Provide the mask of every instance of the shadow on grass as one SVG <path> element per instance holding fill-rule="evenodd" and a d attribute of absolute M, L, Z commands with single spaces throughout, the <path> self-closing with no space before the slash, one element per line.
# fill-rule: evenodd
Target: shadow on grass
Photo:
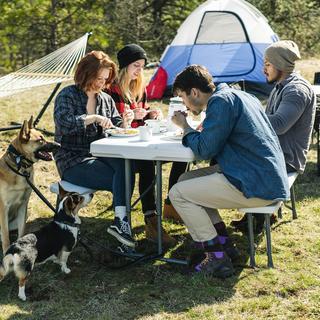
<path fill-rule="evenodd" d="M 22 302 L 17 298 L 18 290 L 17 281 L 12 274 L 8 275 L 0 285 L 0 305 L 4 306 L 13 305 L 17 310 L 13 316 L 4 319 L 101 319 L 134 319 L 144 316 L 162 313 L 176 314 L 182 312 L 190 312 L 195 307 L 207 304 L 220 303 L 233 297 L 235 291 L 234 287 L 239 280 L 242 270 L 246 267 L 248 258 L 246 237 L 239 234 L 232 234 L 233 240 L 238 243 L 242 254 L 240 261 L 235 266 L 236 272 L 234 276 L 226 279 L 216 279 L 197 274 L 190 275 L 184 266 L 155 261 L 137 265 L 121 270 L 113 270 L 108 268 L 108 264 L 113 259 L 110 255 L 94 244 L 89 245 L 94 254 L 94 258 L 90 257 L 85 249 L 79 245 L 74 250 L 69 258 L 68 267 L 73 271 L 67 275 L 61 273 L 59 266 L 50 262 L 35 267 L 26 286 L 27 302 Z M 94 218 L 82 217 L 82 233 L 98 241 L 103 246 L 107 245 L 116 246 L 106 231 L 111 219 L 102 218 L 98 216 Z M 167 251 L 167 255 L 171 258 L 185 259 L 192 251 L 191 237 L 185 234 L 175 236 L 178 241 L 177 245 Z M 143 239 L 138 244 L 137 251 L 145 253 L 156 252 L 156 245 Z M 28 224 L 27 229 L 29 233 L 48 223 L 51 219 L 37 219 Z M 134 233 L 141 232 L 140 227 L 134 229 Z"/>
<path fill-rule="evenodd" d="M 301 201 L 306 199 L 315 200 L 319 199 L 320 195 L 320 190 L 319 186 L 320 182 L 320 176 L 318 176 L 317 171 L 317 164 L 313 162 L 308 162 L 305 171 L 301 176 L 300 174 L 294 184 L 296 197 L 296 201 Z"/>

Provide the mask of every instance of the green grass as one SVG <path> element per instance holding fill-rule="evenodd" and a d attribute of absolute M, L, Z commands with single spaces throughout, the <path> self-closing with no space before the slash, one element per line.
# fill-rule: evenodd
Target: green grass
<path fill-rule="evenodd" d="M 256 259 L 259 268 L 254 270 L 248 267 L 247 238 L 229 228 L 232 237 L 237 243 L 243 256 L 236 268 L 236 275 L 225 280 L 213 279 L 198 275 L 191 276 L 184 273 L 184 267 L 160 262 L 149 263 L 118 271 L 111 270 L 90 258 L 81 246 L 76 247 L 69 260 L 69 266 L 73 271 L 68 275 L 62 274 L 58 266 L 52 263 L 36 266 L 27 285 L 27 302 L 22 302 L 17 298 L 18 288 L 17 282 L 12 274 L 0 283 L 0 319 L 93 319 L 211 319 L 247 319 L 320 319 L 320 313 L 320 223 L 320 179 L 316 174 L 316 159 L 315 146 L 312 145 L 305 174 L 296 181 L 296 188 L 298 219 L 292 222 L 290 210 L 284 209 L 284 217 L 273 226 L 272 234 L 275 269 L 268 269 L 264 236 L 257 240 L 258 244 Z M 105 230 L 112 220 L 112 212 L 106 209 L 111 205 L 111 193 L 97 192 L 92 203 L 81 211 L 82 225 L 82 232 L 104 244 L 110 240 Z M 36 113 L 48 95 L 50 88 L 24 93 L 18 97 L 1 100 L 2 115 L 0 122 L 1 127 L 6 126 L 10 120 L 20 121 Z M 191 251 L 191 241 L 184 227 L 170 222 L 164 222 L 165 229 L 178 240 L 178 244 L 167 252 L 167 256 L 183 258 Z M 35 230 L 52 219 L 52 212 L 33 194 L 28 208 L 29 216 L 27 224 L 28 231 Z M 53 204 L 55 199 L 48 189 L 50 183 L 57 181 L 58 176 L 54 163 L 38 162 L 36 166 L 36 184 Z M 155 251 L 155 246 L 145 240 L 143 219 L 140 204 L 132 213 L 135 236 L 139 241 L 138 251 L 146 252 Z M 17 132 L 0 133 L 0 147 L 3 152 Z M 39 126 L 53 129 L 51 104 Z M 234 210 L 223 210 L 222 214 L 228 225 L 230 220 L 241 216 Z M 97 259 L 104 262 L 109 259 L 97 248 L 93 248 Z M 165 165 L 164 191 L 167 187 L 167 177 L 170 164 Z M 165 108 L 161 101 L 152 104 Z"/>

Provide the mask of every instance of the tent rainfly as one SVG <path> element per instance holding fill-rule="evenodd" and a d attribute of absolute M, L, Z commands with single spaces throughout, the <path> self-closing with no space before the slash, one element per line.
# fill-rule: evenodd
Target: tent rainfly
<path fill-rule="evenodd" d="M 208 0 L 193 11 L 179 28 L 173 41 L 165 50 L 160 60 L 160 65 L 148 85 L 147 90 L 149 99 L 159 99 L 166 93 L 170 92 L 175 76 L 187 66 L 193 64 L 200 64 L 205 66 L 213 76 L 215 82 L 242 82 L 249 92 L 251 87 L 253 92 L 265 94 L 270 90 L 263 74 L 263 54 L 266 47 L 272 43 L 279 40 L 278 36 L 273 32 L 266 19 L 254 6 L 243 0 Z"/>

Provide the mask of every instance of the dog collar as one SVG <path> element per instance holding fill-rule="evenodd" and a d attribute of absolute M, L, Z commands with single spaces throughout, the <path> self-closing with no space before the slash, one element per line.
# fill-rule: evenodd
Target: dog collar
<path fill-rule="evenodd" d="M 21 168 L 22 167 L 26 169 L 27 168 L 31 167 L 34 163 L 34 162 L 28 159 L 16 150 L 16 148 L 11 144 L 10 144 L 7 150 L 8 154 L 15 164 L 18 170 L 18 172 Z"/>
<path fill-rule="evenodd" d="M 54 222 L 64 224 L 72 227 L 76 227 L 79 228 L 81 224 L 73 222 L 66 221 L 57 219 L 54 219 Z"/>
<path fill-rule="evenodd" d="M 81 235 L 80 228 L 80 224 L 78 223 L 73 223 L 65 221 L 54 220 L 54 222 L 57 224 L 61 224 L 66 225 L 68 226 L 77 228 L 77 236 L 79 240 L 80 238 L 80 233 Z"/>

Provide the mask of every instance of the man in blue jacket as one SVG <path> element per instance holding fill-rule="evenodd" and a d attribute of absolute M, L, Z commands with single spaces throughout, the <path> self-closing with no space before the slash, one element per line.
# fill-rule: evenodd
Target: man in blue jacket
<path fill-rule="evenodd" d="M 174 92 L 182 98 L 189 111 L 196 115 L 206 109 L 206 117 L 203 123 L 203 129 L 200 133 L 189 126 L 184 113 L 176 112 L 171 120 L 184 131 L 182 143 L 185 147 L 190 147 L 198 159 L 216 159 L 217 165 L 189 172 L 181 176 L 178 183 L 172 187 L 169 194 L 171 202 L 183 220 L 197 246 L 203 249 L 205 253 L 205 259 L 195 267 L 196 271 L 208 273 L 215 276 L 224 278 L 233 274 L 233 267 L 226 249 L 229 241 L 225 226 L 217 210 L 230 208 L 257 207 L 268 205 L 277 200 L 286 200 L 289 196 L 289 191 L 284 157 L 277 137 L 259 101 L 254 97 L 244 92 L 232 89 L 225 84 L 214 85 L 212 77 L 206 68 L 198 65 L 190 65 L 176 77 L 173 87 Z"/>

